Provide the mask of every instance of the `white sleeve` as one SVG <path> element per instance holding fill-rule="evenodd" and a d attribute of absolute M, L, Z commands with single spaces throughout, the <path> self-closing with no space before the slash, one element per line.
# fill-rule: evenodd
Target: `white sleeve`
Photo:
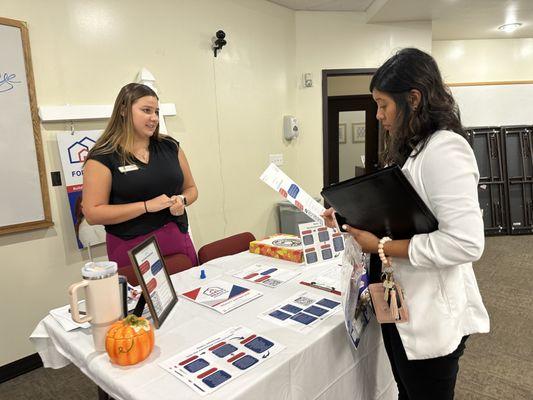
<path fill-rule="evenodd" d="M 409 245 L 409 260 L 413 266 L 423 268 L 438 268 L 458 265 L 479 260 L 484 248 L 484 227 L 478 200 L 477 185 L 479 178 L 479 174 L 474 154 L 467 141 L 456 134 L 452 135 L 440 135 L 430 142 L 424 152 L 421 164 L 421 175 L 425 191 L 438 221 L 438 230 L 428 234 L 421 234 L 413 236 Z"/>

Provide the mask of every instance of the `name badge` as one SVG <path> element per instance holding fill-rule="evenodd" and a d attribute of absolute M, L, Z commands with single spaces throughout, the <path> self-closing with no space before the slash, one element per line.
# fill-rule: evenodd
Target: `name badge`
<path fill-rule="evenodd" d="M 137 165 L 133 164 L 132 165 L 120 166 L 119 165 L 118 170 L 122 173 L 124 173 L 138 170 L 139 168 Z"/>

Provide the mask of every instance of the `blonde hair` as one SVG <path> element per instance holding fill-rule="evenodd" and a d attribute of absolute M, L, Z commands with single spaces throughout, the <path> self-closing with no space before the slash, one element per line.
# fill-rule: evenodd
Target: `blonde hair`
<path fill-rule="evenodd" d="M 157 94 L 149 87 L 143 84 L 135 83 L 129 83 L 121 89 L 115 101 L 111 117 L 104 131 L 88 154 L 86 161 L 92 156 L 117 152 L 120 156 L 121 160 L 124 165 L 134 163 L 133 147 L 134 141 L 134 130 L 132 116 L 132 105 L 139 99 L 146 96 L 152 96 L 158 99 Z M 158 124 L 152 137 L 154 139 L 160 141 L 159 124 Z"/>

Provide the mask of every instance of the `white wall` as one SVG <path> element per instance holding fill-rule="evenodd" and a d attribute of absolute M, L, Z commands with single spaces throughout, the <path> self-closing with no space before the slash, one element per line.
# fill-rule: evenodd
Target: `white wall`
<path fill-rule="evenodd" d="M 307 88 L 298 87 L 296 101 L 297 116 L 301 124 L 301 134 L 297 157 L 297 175 L 295 179 L 312 195 L 318 195 L 323 186 L 322 133 L 322 96 L 321 75 L 323 69 L 362 68 L 377 68 L 397 50 L 404 47 L 413 46 L 431 52 L 431 22 L 414 22 L 365 25 L 363 16 L 357 13 L 311 12 L 296 12 L 296 73 L 298 78 L 303 73 L 312 73 L 315 80 L 314 87 Z"/>
<path fill-rule="evenodd" d="M 533 38 L 520 39 L 474 40 L 434 41 L 432 53 L 438 63 L 445 81 L 449 83 L 511 81 L 533 80 Z"/>
<path fill-rule="evenodd" d="M 167 118 L 168 130 L 182 143 L 199 188 L 199 200 L 189 210 L 191 224 L 197 246 L 246 229 L 260 237 L 277 231 L 275 205 L 280 197 L 258 179 L 267 164 L 269 153 L 283 153 L 285 157 L 284 171 L 294 176 L 297 160 L 296 153 L 297 141 L 289 145 L 282 140 L 282 115 L 295 113 L 294 55 L 295 49 L 294 12 L 261 0 L 212 0 L 152 1 L 130 0 L 121 2 L 72 0 L 51 0 L 43 3 L 30 0 L 8 0 L 2 2 L 2 17 L 27 21 L 29 29 L 38 105 L 87 104 L 111 104 L 121 86 L 135 79 L 140 67 L 147 67 L 156 77 L 162 101 L 176 103 L 177 116 Z M 52 308 L 66 304 L 68 285 L 80 279 L 80 268 L 88 254 L 77 250 L 64 187 L 52 187 L 49 181 L 54 228 L 0 236 L 0 257 L 2 264 L 3 301 L 0 307 L 0 313 L 9 326 L 0 333 L 0 366 L 36 352 L 27 339 L 39 320 Z M 45 124 L 42 129 L 47 173 L 61 168 L 57 148 L 56 131 L 68 129 L 68 124 Z M 226 31 L 228 44 L 215 60 L 210 47 L 212 37 L 219 28 Z M 103 123 L 75 124 L 75 129 L 102 128 Z M 98 257 L 105 257 L 105 248 L 101 245 L 95 252 Z"/>
<path fill-rule="evenodd" d="M 363 168 L 364 165 L 360 156 L 365 155 L 365 145 L 364 141 L 359 141 L 356 134 L 355 141 L 353 141 L 354 137 L 353 128 L 352 124 L 363 125 L 365 124 L 365 111 L 344 111 L 339 113 L 339 124 L 343 124 L 346 128 L 346 143 L 339 143 L 339 181 L 346 180 L 355 177 L 355 167 L 357 166 Z"/>

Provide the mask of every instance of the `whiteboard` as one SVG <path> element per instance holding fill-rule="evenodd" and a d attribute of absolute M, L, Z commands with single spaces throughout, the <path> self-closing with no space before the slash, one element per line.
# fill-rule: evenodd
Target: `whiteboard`
<path fill-rule="evenodd" d="M 0 63 L 0 227 L 0 233 L 6 233 L 37 228 L 51 225 L 50 208 L 45 175 L 39 123 L 36 117 L 35 99 L 27 30 L 23 22 L 0 18 L 0 43 L 2 43 L 2 55 Z"/>
<path fill-rule="evenodd" d="M 533 83 L 520 83 L 514 84 L 511 83 L 507 84 L 489 84 L 466 86 L 454 86 L 450 87 L 453 95 L 460 108 L 462 124 L 466 127 L 495 126 L 520 125 L 529 125 L 533 124 Z"/>

